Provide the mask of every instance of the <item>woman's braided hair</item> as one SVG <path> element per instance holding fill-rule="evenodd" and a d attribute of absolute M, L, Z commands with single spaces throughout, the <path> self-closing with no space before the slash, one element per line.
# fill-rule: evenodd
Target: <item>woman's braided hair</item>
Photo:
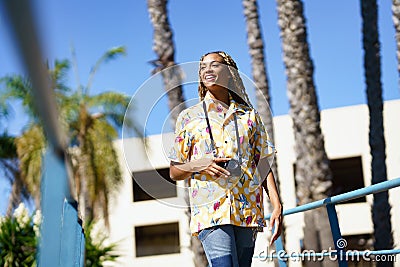
<path fill-rule="evenodd" d="M 212 54 L 217 54 L 223 59 L 223 63 L 227 65 L 231 76 L 228 87 L 229 92 L 234 100 L 239 103 L 247 106 L 252 108 L 249 98 L 247 94 L 242 80 L 239 74 L 237 66 L 234 60 L 226 52 L 220 51 L 215 51 L 213 52 L 209 52 L 203 55 L 200 59 L 200 64 L 206 56 Z M 206 94 L 207 90 L 206 86 L 202 82 L 200 74 L 200 67 L 199 70 L 199 80 L 198 93 L 201 102 Z"/>

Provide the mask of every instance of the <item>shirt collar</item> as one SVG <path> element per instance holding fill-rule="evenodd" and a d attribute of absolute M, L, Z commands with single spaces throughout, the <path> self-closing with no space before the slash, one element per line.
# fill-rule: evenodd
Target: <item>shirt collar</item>
<path fill-rule="evenodd" d="M 244 106 L 238 103 L 232 98 L 231 94 L 229 94 L 229 98 L 230 104 L 228 108 L 229 111 L 234 112 L 245 112 Z M 203 101 L 205 101 L 207 108 L 208 112 L 210 109 L 210 104 L 215 103 L 216 105 L 220 104 L 226 106 L 226 104 L 215 99 L 211 97 L 210 93 L 208 91 L 205 96 Z"/>

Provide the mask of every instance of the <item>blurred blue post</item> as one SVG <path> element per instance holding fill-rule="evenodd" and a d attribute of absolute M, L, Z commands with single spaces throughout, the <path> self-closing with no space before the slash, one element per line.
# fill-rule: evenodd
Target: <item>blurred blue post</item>
<path fill-rule="evenodd" d="M 35 21 L 31 7 L 31 0 L 4 0 L 0 2 L 9 20 L 9 26 L 14 34 L 17 48 L 32 84 L 32 93 L 35 106 L 42 122 L 48 144 L 47 151 L 43 161 L 41 187 L 41 206 L 43 217 L 41 228 L 41 238 L 37 256 L 38 266 L 48 267 L 67 266 L 84 266 L 84 237 L 77 210 L 74 181 L 68 174 L 69 163 L 65 159 L 65 151 L 67 147 L 66 138 L 59 123 L 59 118 L 54 91 L 43 58 Z"/>
<path fill-rule="evenodd" d="M 42 170 L 42 178 L 41 187 L 42 191 L 41 202 L 43 220 L 41 227 L 41 237 L 38 256 L 38 266 L 60 266 L 61 238 L 62 229 L 60 226 L 62 225 L 63 207 L 65 189 L 66 185 L 67 175 L 63 162 L 50 151 L 48 151 L 44 158 L 44 167 Z"/>
<path fill-rule="evenodd" d="M 41 227 L 41 236 L 38 253 L 38 266 L 47 266 L 51 267 L 56 266 L 75 267 L 84 266 L 84 244 L 85 240 L 82 227 L 78 217 L 77 206 L 77 202 L 66 198 L 69 194 L 68 178 L 66 168 L 63 161 L 49 149 L 44 158 L 44 164 L 41 187 L 42 193 L 41 203 L 43 219 Z"/>

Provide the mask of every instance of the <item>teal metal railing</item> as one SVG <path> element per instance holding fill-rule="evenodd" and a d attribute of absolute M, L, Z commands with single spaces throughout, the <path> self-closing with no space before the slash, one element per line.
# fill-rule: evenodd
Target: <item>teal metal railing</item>
<path fill-rule="evenodd" d="M 395 178 L 397 179 L 390 180 L 352 191 L 317 201 L 309 203 L 290 209 L 282 211 L 284 216 L 285 216 L 310 210 L 326 206 L 332 234 L 333 241 L 335 245 L 335 251 L 331 253 L 327 252 L 309 254 L 311 253 L 293 253 L 287 254 L 284 250 L 281 238 L 276 241 L 276 249 L 278 253 L 274 255 L 267 255 L 263 256 L 264 259 L 269 258 L 277 258 L 279 262 L 279 266 L 287 266 L 286 261 L 290 258 L 295 257 L 299 258 L 322 257 L 331 256 L 334 252 L 340 267 L 348 266 L 346 258 L 346 251 L 344 246 L 339 245 L 342 238 L 335 205 L 343 202 L 368 195 L 390 190 L 391 189 L 400 186 L 400 178 Z M 366 254 L 371 255 L 391 255 L 400 254 L 400 249 L 393 249 L 389 250 L 367 251 L 351 251 L 347 256 L 361 256 Z M 268 214 L 265 219 L 269 220 L 272 214 Z"/>
<path fill-rule="evenodd" d="M 9 20 L 9 26 L 15 36 L 15 43 L 20 53 L 22 61 L 32 82 L 32 93 L 34 97 L 34 102 L 42 121 L 48 143 L 47 151 L 45 156 L 41 184 L 41 200 L 42 220 L 40 242 L 37 257 L 38 266 L 47 267 L 66 266 L 84 266 L 84 251 L 85 238 L 77 210 L 77 205 L 73 180 L 69 174 L 69 164 L 65 157 L 66 141 L 58 121 L 58 113 L 54 95 L 42 55 L 34 20 L 30 6 L 31 0 L 2 0 L 1 6 Z"/>

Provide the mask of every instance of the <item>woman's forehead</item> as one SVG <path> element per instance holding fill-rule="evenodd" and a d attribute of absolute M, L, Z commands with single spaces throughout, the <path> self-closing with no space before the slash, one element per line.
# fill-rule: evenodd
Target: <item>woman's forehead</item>
<path fill-rule="evenodd" d="M 223 63 L 225 63 L 223 57 L 218 54 L 214 53 L 210 53 L 212 54 L 209 54 L 203 57 L 202 61 L 200 62 L 208 62 L 217 61 Z"/>

